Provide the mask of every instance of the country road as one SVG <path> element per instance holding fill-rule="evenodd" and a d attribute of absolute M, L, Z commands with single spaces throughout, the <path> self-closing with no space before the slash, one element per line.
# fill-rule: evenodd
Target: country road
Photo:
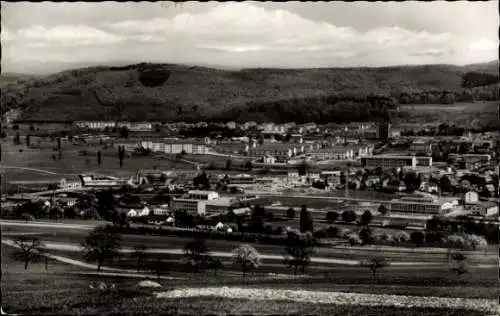
<path fill-rule="evenodd" d="M 353 265 L 374 256 L 383 256 L 388 260 L 399 265 L 419 263 L 430 264 L 445 264 L 449 250 L 442 248 L 414 248 L 370 246 L 356 247 L 342 246 L 316 248 L 313 262 L 330 264 Z M 4 233 L 8 233 L 10 238 L 14 238 L 15 233 L 22 234 L 27 233 L 32 234 L 37 232 L 41 241 L 60 250 L 76 251 L 76 247 L 82 242 L 88 233 L 95 225 L 46 223 L 40 222 L 36 223 L 12 222 L 0 221 Z M 123 248 L 127 251 L 138 245 L 146 245 L 153 252 L 167 253 L 180 255 L 185 244 L 193 239 L 192 238 L 169 236 L 137 235 L 121 235 Z M 210 239 L 206 241 L 210 250 L 221 257 L 229 256 L 234 248 L 242 242 Z M 282 246 L 254 243 L 253 245 L 263 256 L 264 260 L 282 260 L 286 250 Z M 465 252 L 472 264 L 487 265 L 498 264 L 497 253 L 491 250 L 486 253 L 482 251 L 469 251 Z"/>

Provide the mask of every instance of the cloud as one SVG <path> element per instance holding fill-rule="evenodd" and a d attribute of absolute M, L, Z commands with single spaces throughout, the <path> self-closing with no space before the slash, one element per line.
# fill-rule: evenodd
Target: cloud
<path fill-rule="evenodd" d="M 64 46 L 83 45 L 103 45 L 116 43 L 122 40 L 121 36 L 114 35 L 95 28 L 83 25 L 62 25 L 48 28 L 40 25 L 18 30 L 12 37 L 19 41 L 25 41 L 29 44 L 39 46 L 47 45 L 48 46 L 60 45 Z"/>
<path fill-rule="evenodd" d="M 247 67 L 259 66 L 276 67 L 380 66 L 384 65 L 430 63 L 458 63 L 481 62 L 484 57 L 497 55 L 497 44 L 487 37 L 481 39 L 450 30 L 430 31 L 423 28 L 415 30 L 396 25 L 381 25 L 367 29 L 356 28 L 354 20 L 351 25 L 336 25 L 332 22 L 307 18 L 283 5 L 272 8 L 267 8 L 252 2 L 213 3 L 207 10 L 188 10 L 178 9 L 169 16 L 155 15 L 148 19 L 144 14 L 138 14 L 138 19 L 118 19 L 95 21 L 90 26 L 80 21 L 53 26 L 33 25 L 22 28 L 14 32 L 2 30 L 2 41 L 8 43 L 10 56 L 20 56 L 33 55 L 33 47 L 37 50 L 36 56 L 45 56 L 55 51 L 57 56 L 67 54 L 73 59 L 90 60 L 144 60 L 169 62 L 213 64 Z M 75 45 L 81 49 L 75 50 Z"/>

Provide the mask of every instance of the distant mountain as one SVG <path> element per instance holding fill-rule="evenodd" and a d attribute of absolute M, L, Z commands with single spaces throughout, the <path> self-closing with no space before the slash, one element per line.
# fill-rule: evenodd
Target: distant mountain
<path fill-rule="evenodd" d="M 416 96 L 415 102 L 439 102 L 443 92 L 448 91 L 459 95 L 463 92 L 461 87 L 462 77 L 466 72 L 475 71 L 498 75 L 498 61 L 488 63 L 463 66 L 443 65 L 406 66 L 371 68 L 268 69 L 245 69 L 237 70 L 217 69 L 213 67 L 146 63 L 134 64 L 116 63 L 112 66 L 95 66 L 70 70 L 42 77 L 2 74 L 2 113 L 11 108 L 22 109 L 24 119 L 50 119 L 59 120 L 99 119 L 164 120 L 191 119 L 205 120 L 234 118 L 262 120 L 273 119 L 315 119 L 317 116 L 305 117 L 302 111 L 312 115 L 312 108 L 322 111 L 333 106 L 338 108 L 329 112 L 316 114 L 323 120 L 343 119 L 354 105 L 359 108 L 356 118 L 370 117 L 374 112 L 363 112 L 364 97 L 371 95 L 398 98 L 404 93 Z M 429 91 L 433 92 L 433 98 L 428 97 Z M 483 93 L 491 93 L 486 88 Z"/>

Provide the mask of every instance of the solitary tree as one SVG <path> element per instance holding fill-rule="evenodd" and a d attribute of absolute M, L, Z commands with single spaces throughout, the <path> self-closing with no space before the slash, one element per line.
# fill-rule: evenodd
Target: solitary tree
<path fill-rule="evenodd" d="M 61 139 L 59 136 L 57 139 L 57 147 L 58 151 L 61 151 Z"/>
<path fill-rule="evenodd" d="M 41 261 L 43 256 L 43 251 L 41 243 L 39 239 L 35 237 L 23 236 L 19 236 L 14 240 L 17 250 L 13 254 L 13 259 L 17 261 L 24 262 L 24 269 L 27 270 L 29 263 L 37 263 Z"/>
<path fill-rule="evenodd" d="M 102 160 L 102 155 L 100 149 L 97 153 L 97 162 L 99 167 L 101 166 Z"/>
<path fill-rule="evenodd" d="M 291 206 L 287 211 L 286 215 L 287 217 L 287 218 L 291 219 L 295 218 L 295 211 Z"/>
<path fill-rule="evenodd" d="M 411 241 L 418 247 L 423 244 L 425 240 L 425 236 L 423 232 L 419 231 L 414 231 L 416 232 L 412 232 L 410 236 Z"/>
<path fill-rule="evenodd" d="M 372 220 L 372 213 L 368 210 L 364 212 L 361 217 L 361 224 L 367 226 Z"/>
<path fill-rule="evenodd" d="M 381 257 L 374 257 L 364 262 L 364 266 L 368 267 L 371 271 L 374 277 L 377 273 L 379 269 L 383 268 L 389 265 L 389 264 L 385 258 Z"/>
<path fill-rule="evenodd" d="M 141 244 L 136 246 L 135 245 L 133 255 L 137 260 L 137 272 L 139 272 L 142 264 L 147 257 L 147 253 L 146 252 L 147 248 L 145 245 Z"/>
<path fill-rule="evenodd" d="M 90 262 L 97 262 L 97 271 L 100 271 L 102 264 L 107 260 L 111 260 L 119 254 L 119 250 L 121 245 L 121 239 L 119 235 L 110 231 L 111 226 L 108 225 L 103 227 L 98 227 L 91 231 L 86 238 L 82 245 L 83 250 L 85 259 Z"/>
<path fill-rule="evenodd" d="M 222 262 L 219 258 L 211 256 L 208 259 L 208 264 L 211 270 L 212 269 L 214 272 L 214 276 L 217 276 L 217 273 L 223 266 Z"/>
<path fill-rule="evenodd" d="M 310 263 L 310 258 L 314 251 L 313 245 L 313 241 L 312 236 L 302 236 L 294 234 L 289 234 L 286 241 L 286 249 L 287 255 L 284 262 L 294 269 L 294 274 L 298 274 L 296 273 L 300 267 L 303 274 L 305 271 L 305 267 Z"/>
<path fill-rule="evenodd" d="M 232 161 L 233 160 L 229 159 L 227 160 L 226 160 L 225 164 L 225 168 L 226 170 L 230 170 L 232 165 Z"/>
<path fill-rule="evenodd" d="M 372 242 L 373 238 L 371 229 L 368 227 L 364 227 L 366 228 L 361 229 L 359 233 L 359 237 L 363 243 L 364 244 L 369 244 Z"/>
<path fill-rule="evenodd" d="M 252 163 L 251 161 L 247 161 L 245 164 L 245 169 L 248 171 L 252 171 L 253 167 Z"/>
<path fill-rule="evenodd" d="M 157 280 L 160 280 L 162 274 L 166 272 L 168 272 L 168 268 L 169 268 L 168 264 L 165 259 L 164 256 L 158 255 L 156 257 L 152 263 L 153 264 L 153 268 L 157 277 Z"/>
<path fill-rule="evenodd" d="M 382 204 L 381 204 L 378 209 L 378 212 L 382 214 L 383 215 L 387 214 L 388 210 L 386 206 Z"/>
<path fill-rule="evenodd" d="M 125 150 L 124 146 L 118 146 L 118 155 L 120 168 L 124 167 L 123 166 L 123 161 L 125 154 Z"/>
<path fill-rule="evenodd" d="M 327 213 L 325 218 L 328 222 L 332 222 L 331 223 L 337 220 L 339 216 L 339 214 L 335 212 L 331 211 L 330 211 L 328 212 Z"/>
<path fill-rule="evenodd" d="M 253 268 L 258 268 L 260 265 L 260 255 L 255 248 L 247 244 L 245 244 L 240 246 L 233 250 L 233 255 L 234 263 L 240 267 L 243 275 L 244 277 L 248 271 Z"/>
<path fill-rule="evenodd" d="M 209 257 L 209 249 L 204 239 L 196 239 L 187 243 L 184 247 L 184 253 L 187 259 L 189 264 L 193 267 L 194 272 L 198 272 L 198 270 L 201 265 L 206 263 Z"/>
<path fill-rule="evenodd" d="M 357 216 L 355 212 L 351 210 L 347 210 L 342 213 L 342 220 L 347 223 L 350 223 L 355 221 Z"/>
<path fill-rule="evenodd" d="M 18 131 L 17 131 L 15 136 L 14 139 L 14 145 L 19 145 L 20 143 L 20 135 Z"/>
<path fill-rule="evenodd" d="M 26 135 L 26 146 L 29 147 L 30 147 L 30 135 Z"/>
<path fill-rule="evenodd" d="M 468 272 L 468 270 L 466 262 L 467 258 L 464 254 L 460 252 L 457 252 L 450 255 L 453 262 L 451 266 L 452 271 L 455 271 L 459 275 L 463 274 Z"/>
<path fill-rule="evenodd" d="M 312 217 L 310 213 L 305 205 L 302 205 L 300 213 L 300 230 L 302 233 L 307 231 L 312 232 L 314 231 Z"/>

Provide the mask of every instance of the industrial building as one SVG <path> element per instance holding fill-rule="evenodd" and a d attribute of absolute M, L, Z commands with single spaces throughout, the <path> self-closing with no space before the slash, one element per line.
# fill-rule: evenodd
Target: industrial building
<path fill-rule="evenodd" d="M 387 168 L 407 168 L 409 167 L 414 169 L 417 165 L 417 158 L 414 156 L 401 156 L 379 155 L 373 156 L 361 157 L 361 163 L 363 167 L 376 168 L 376 167 Z"/>

